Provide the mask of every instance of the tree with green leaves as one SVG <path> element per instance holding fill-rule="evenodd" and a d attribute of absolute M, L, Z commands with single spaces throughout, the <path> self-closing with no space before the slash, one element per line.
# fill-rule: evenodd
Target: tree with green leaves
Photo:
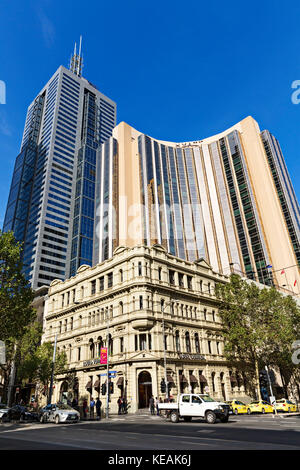
<path fill-rule="evenodd" d="M 39 322 L 35 322 L 27 327 L 18 350 L 18 354 L 17 381 L 23 385 L 27 383 L 39 383 L 42 387 L 43 390 L 47 390 L 51 379 L 52 371 L 52 362 L 54 346 L 51 342 L 46 342 L 41 344 L 42 331 L 42 326 Z M 56 356 L 54 371 L 54 376 L 65 373 L 67 369 L 67 358 L 65 352 L 58 352 Z"/>
<path fill-rule="evenodd" d="M 232 274 L 228 283 L 216 285 L 216 296 L 220 300 L 219 313 L 224 329 L 225 348 L 224 352 L 227 359 L 236 367 L 244 370 L 250 379 L 254 379 L 255 387 L 259 399 L 261 399 L 259 380 L 259 371 L 266 365 L 292 370 L 294 366 L 292 362 L 292 344 L 300 335 L 300 311 L 295 301 L 289 296 L 284 296 L 274 288 L 265 288 L 261 289 L 253 282 L 244 280 L 236 274 Z"/>
<path fill-rule="evenodd" d="M 11 373 L 11 375 L 8 398 L 10 402 L 12 386 L 14 381 L 15 367 L 15 360 L 18 353 L 18 346 L 27 326 L 34 320 L 36 314 L 32 304 L 34 294 L 22 271 L 21 252 L 22 248 L 21 244 L 17 242 L 12 232 L 2 232 L 0 229 L 0 339 L 5 343 L 6 353 L 6 365 L 0 365 L 2 374 L 6 385 L 8 384 L 8 378 Z"/>
<path fill-rule="evenodd" d="M 34 294 L 22 271 L 21 252 L 21 244 L 16 241 L 12 232 L 2 232 L 0 229 L 0 340 L 5 341 L 10 340 L 17 340 L 21 338 L 27 325 L 32 322 L 35 317 L 35 312 L 32 305 Z"/>

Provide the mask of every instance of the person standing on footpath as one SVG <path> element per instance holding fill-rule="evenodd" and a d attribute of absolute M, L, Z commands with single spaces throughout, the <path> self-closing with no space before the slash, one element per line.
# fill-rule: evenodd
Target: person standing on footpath
<path fill-rule="evenodd" d="M 158 397 L 156 397 L 155 402 L 155 407 L 157 416 L 159 416 L 160 412 L 159 414 L 159 405 L 158 407 L 159 403 Z"/>
<path fill-rule="evenodd" d="M 98 396 L 97 398 L 96 404 L 96 408 L 97 420 L 101 420 L 101 409 L 102 403 Z"/>
<path fill-rule="evenodd" d="M 87 406 L 88 404 L 86 399 L 85 398 L 82 405 L 83 409 L 83 416 L 85 420 L 87 417 Z"/>
<path fill-rule="evenodd" d="M 91 397 L 90 404 L 90 419 L 94 419 L 94 414 L 95 402 L 93 398 L 94 397 Z"/>
<path fill-rule="evenodd" d="M 149 401 L 149 404 L 151 415 L 154 415 L 155 413 L 155 408 L 154 399 L 152 395 Z"/>
<path fill-rule="evenodd" d="M 122 412 L 122 399 L 120 396 L 117 401 L 118 407 L 118 414 L 119 416 Z"/>

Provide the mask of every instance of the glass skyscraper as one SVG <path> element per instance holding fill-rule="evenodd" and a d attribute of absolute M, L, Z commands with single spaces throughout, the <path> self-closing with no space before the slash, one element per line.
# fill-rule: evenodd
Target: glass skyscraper
<path fill-rule="evenodd" d="M 116 104 L 104 95 L 91 83 L 81 76 L 81 57 L 75 54 L 72 59 L 71 71 L 61 65 L 28 108 L 20 153 L 16 159 L 3 228 L 4 232 L 12 229 L 17 240 L 24 243 L 22 255 L 25 273 L 33 288 L 49 284 L 55 279 L 63 280 L 76 273 L 77 268 L 82 264 L 92 264 L 92 256 L 94 221 L 95 177 L 97 147 L 109 138 L 116 123 Z"/>
<path fill-rule="evenodd" d="M 261 132 L 254 118 L 248 117 L 223 133 L 198 141 L 178 143 L 160 141 L 141 133 L 124 123 L 119 124 L 113 131 L 113 136 L 99 150 L 107 162 L 117 161 L 118 168 L 113 175 L 118 184 L 104 187 L 109 178 L 100 177 L 100 168 L 97 172 L 96 193 L 107 195 L 105 208 L 103 198 L 96 198 L 96 208 L 99 219 L 105 210 L 107 214 L 106 225 L 96 226 L 93 264 L 100 262 L 113 255 L 114 246 L 163 245 L 166 250 L 179 258 L 194 262 L 203 258 L 212 266 L 213 270 L 224 274 L 239 273 L 248 278 L 267 285 L 275 284 L 288 292 L 298 293 L 299 285 L 300 225 L 300 214 L 299 207 L 278 142 L 268 131 Z"/>

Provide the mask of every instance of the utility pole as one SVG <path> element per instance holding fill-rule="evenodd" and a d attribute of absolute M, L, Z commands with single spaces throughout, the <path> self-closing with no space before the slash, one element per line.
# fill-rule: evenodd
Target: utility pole
<path fill-rule="evenodd" d="M 109 396 L 110 392 L 109 387 L 110 383 L 109 378 L 109 311 L 107 308 L 107 398 L 106 413 L 106 417 L 108 420 L 109 416 Z"/>

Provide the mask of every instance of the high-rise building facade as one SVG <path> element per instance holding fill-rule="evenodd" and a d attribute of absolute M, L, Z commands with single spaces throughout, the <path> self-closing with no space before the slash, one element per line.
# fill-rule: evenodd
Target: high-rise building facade
<path fill-rule="evenodd" d="M 75 273 L 80 264 L 92 264 L 96 154 L 97 147 L 109 138 L 116 123 L 116 104 L 104 95 L 92 84 L 81 76 L 82 58 L 75 51 L 69 70 L 61 65 L 37 96 L 28 109 L 20 152 L 16 160 L 9 196 L 3 229 L 4 231 L 13 230 L 17 240 L 23 242 L 23 261 L 25 274 L 34 289 L 49 284 L 55 279 L 64 279 Z"/>
<path fill-rule="evenodd" d="M 157 243 L 163 245 L 168 252 L 178 257 L 191 261 L 203 258 L 211 265 L 214 271 L 226 274 L 236 272 L 267 285 L 275 284 L 290 293 L 299 294 L 299 279 L 300 216 L 299 208 L 278 142 L 268 131 L 261 132 L 255 120 L 249 117 L 222 133 L 200 141 L 180 143 L 159 141 L 137 131 L 123 122 L 114 129 L 113 135 L 100 149 L 98 162 L 102 161 L 102 167 L 97 168 L 96 198 L 97 202 L 94 244 L 94 265 L 112 256 L 115 247 L 122 245 L 131 247 L 141 244 L 151 246 Z M 101 224 L 104 212 L 107 218 Z"/>

